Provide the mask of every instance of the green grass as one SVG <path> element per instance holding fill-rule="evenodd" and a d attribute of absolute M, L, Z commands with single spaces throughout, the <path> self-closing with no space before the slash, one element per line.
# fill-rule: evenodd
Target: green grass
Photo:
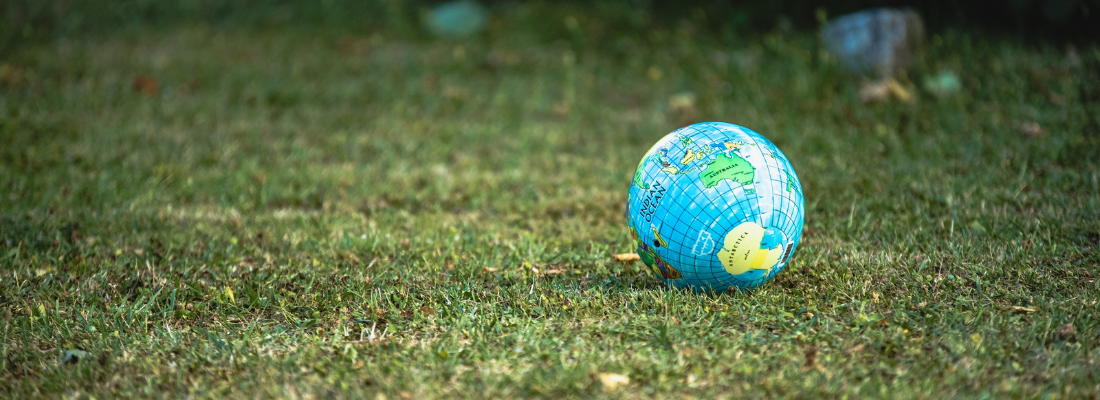
<path fill-rule="evenodd" d="M 488 33 L 469 43 L 430 41 L 420 35 L 287 25 L 277 29 L 182 23 L 55 39 L 21 47 L 5 58 L 0 89 L 0 297 L 4 315 L 0 391 L 6 397 L 473 397 L 666 397 L 1079 398 L 1100 392 L 1100 128 L 1099 49 L 1023 43 L 969 32 L 940 32 L 929 41 L 927 62 L 914 75 L 951 69 L 961 75 L 965 92 L 943 100 L 919 90 L 916 103 L 858 103 L 857 79 L 840 71 L 807 33 L 709 37 L 686 27 L 624 33 L 594 17 L 562 23 L 563 40 L 551 40 L 530 25 L 556 26 L 571 10 L 528 3 L 501 8 Z M 617 264 L 611 255 L 633 251 L 623 214 L 632 169 L 652 142 L 685 123 L 706 120 L 732 121 L 765 134 L 788 155 L 805 186 L 807 222 L 801 246 L 786 271 L 757 291 L 709 296 L 663 288 L 641 263 Z M 154 95 L 132 89 L 137 76 L 152 78 L 160 88 Z M 611 389 L 599 383 L 604 373 L 626 375 L 630 383 Z M 1034 121 L 1046 135 L 1030 138 L 1017 128 Z M 691 96 L 692 107 L 670 107 Z"/>

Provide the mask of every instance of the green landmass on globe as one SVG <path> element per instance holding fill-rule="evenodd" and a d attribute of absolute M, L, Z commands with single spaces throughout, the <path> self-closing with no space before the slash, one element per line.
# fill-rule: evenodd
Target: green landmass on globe
<path fill-rule="evenodd" d="M 724 156 L 720 156 L 708 164 L 706 168 L 701 172 L 700 176 L 703 183 L 706 188 L 711 188 L 717 185 L 722 180 L 729 180 L 740 183 L 745 186 L 752 184 L 755 170 L 751 164 L 746 160 L 738 155 L 730 153 Z"/>
<path fill-rule="evenodd" d="M 654 263 L 654 257 L 655 253 L 651 251 L 641 251 L 638 253 L 641 260 L 648 266 L 652 266 Z"/>
<path fill-rule="evenodd" d="M 637 170 L 633 180 L 636 186 L 642 189 L 648 189 L 649 185 L 643 182 L 641 178 L 641 175 L 643 170 L 640 166 Z"/>
<path fill-rule="evenodd" d="M 642 189 L 648 189 L 650 188 L 649 184 L 644 182 L 642 178 L 643 169 L 642 167 L 648 162 L 653 162 L 661 164 L 662 153 L 657 152 L 645 157 L 639 164 L 639 165 L 634 176 L 634 182 L 636 186 Z"/>

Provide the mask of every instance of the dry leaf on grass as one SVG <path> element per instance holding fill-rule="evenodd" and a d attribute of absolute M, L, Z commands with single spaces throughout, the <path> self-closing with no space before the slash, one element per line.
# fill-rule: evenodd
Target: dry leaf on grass
<path fill-rule="evenodd" d="M 1022 134 L 1032 137 L 1040 137 L 1045 135 L 1045 132 L 1039 124 L 1035 122 L 1028 122 L 1020 125 L 1019 130 Z"/>
<path fill-rule="evenodd" d="M 1062 339 L 1068 339 L 1075 335 L 1076 331 L 1075 327 L 1072 323 L 1068 323 L 1058 328 L 1057 333 L 1058 337 Z"/>
<path fill-rule="evenodd" d="M 640 260 L 640 256 L 635 253 L 624 253 L 622 254 L 616 254 L 614 257 L 616 261 L 625 262 L 637 261 Z"/>
<path fill-rule="evenodd" d="M 620 374 L 608 373 L 599 373 L 599 379 L 603 386 L 605 390 L 612 390 L 622 385 L 628 384 L 630 381 L 628 377 Z"/>
<path fill-rule="evenodd" d="M 1020 313 L 1030 313 L 1038 311 L 1034 308 L 1018 306 L 1006 306 L 1001 308 L 1004 312 L 1005 311 Z"/>
<path fill-rule="evenodd" d="M 802 372 L 807 372 L 811 370 L 816 370 L 823 373 L 826 372 L 825 368 L 816 361 L 817 351 L 816 347 L 811 346 L 807 350 L 805 357 L 805 362 L 802 368 Z"/>
<path fill-rule="evenodd" d="M 861 101 L 865 102 L 876 101 L 887 101 L 894 99 L 907 103 L 912 103 L 914 99 L 907 89 L 894 79 L 886 79 L 874 82 L 864 82 L 859 89 L 859 94 Z"/>
<path fill-rule="evenodd" d="M 25 75 L 25 71 L 23 69 L 12 66 L 8 64 L 0 64 L 0 83 L 11 85 L 14 85 L 22 81 Z"/>
<path fill-rule="evenodd" d="M 159 92 L 159 84 L 156 79 L 142 75 L 134 77 L 132 84 L 132 90 L 135 92 L 141 92 L 149 96 L 156 96 Z"/>

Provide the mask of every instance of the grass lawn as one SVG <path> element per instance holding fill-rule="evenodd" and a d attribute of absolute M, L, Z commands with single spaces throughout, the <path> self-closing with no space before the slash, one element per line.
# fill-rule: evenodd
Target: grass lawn
<path fill-rule="evenodd" d="M 436 41 L 411 31 L 190 23 L 137 27 L 26 44 L 0 60 L 0 297 L 3 318 L 0 394 L 7 397 L 275 397 L 298 398 L 578 397 L 1081 398 L 1100 393 L 1100 49 L 1018 41 L 964 31 L 934 32 L 926 47 L 927 61 L 909 79 L 948 69 L 960 74 L 964 91 L 942 99 L 918 88 L 916 102 L 859 103 L 858 82 L 821 51 L 812 32 L 709 36 L 686 26 L 626 32 L 565 6 L 525 3 L 500 9 L 488 31 L 471 42 Z M 756 291 L 709 296 L 665 288 L 642 263 L 616 263 L 612 255 L 634 251 L 623 214 L 629 182 L 641 155 L 658 139 L 687 122 L 730 121 L 764 133 L 788 155 L 804 185 L 807 218 L 802 242 L 786 271 Z M 561 30 L 560 40 L 546 37 L 535 25 Z M 1040 125 L 1042 135 L 1023 134 L 1021 125 Z"/>

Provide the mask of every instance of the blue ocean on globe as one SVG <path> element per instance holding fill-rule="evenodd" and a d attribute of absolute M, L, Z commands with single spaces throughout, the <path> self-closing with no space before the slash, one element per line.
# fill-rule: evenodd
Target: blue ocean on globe
<path fill-rule="evenodd" d="M 631 236 L 638 243 L 638 255 L 659 279 L 676 287 L 718 292 L 735 289 L 748 290 L 767 282 L 788 264 L 800 240 L 804 221 L 804 202 L 802 189 L 794 170 L 787 158 L 772 142 L 752 130 L 733 124 L 707 121 L 681 128 L 664 137 L 647 152 L 639 164 L 629 189 L 627 211 Z"/>

